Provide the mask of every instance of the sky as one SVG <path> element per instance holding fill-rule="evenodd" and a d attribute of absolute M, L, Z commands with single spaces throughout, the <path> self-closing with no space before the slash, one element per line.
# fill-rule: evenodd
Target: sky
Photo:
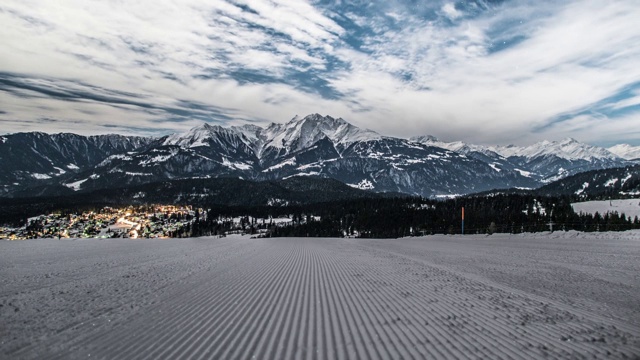
<path fill-rule="evenodd" d="M 0 133 L 35 131 L 92 134 L 115 133 L 158 136 L 183 131 L 203 123 L 226 125 L 284 123 L 295 116 L 315 113 L 340 117 L 355 125 L 390 136 L 434 135 L 442 140 L 490 145 L 525 144 L 569 137 L 595 145 L 640 144 L 640 7 L 637 0 L 522 1 L 316 0 L 3 0 L 0 4 Z"/>

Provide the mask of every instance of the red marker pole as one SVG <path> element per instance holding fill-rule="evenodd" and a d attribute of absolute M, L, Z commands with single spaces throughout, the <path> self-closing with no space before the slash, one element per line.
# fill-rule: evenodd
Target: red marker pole
<path fill-rule="evenodd" d="M 462 207 L 462 235 L 464 235 L 464 207 Z"/>

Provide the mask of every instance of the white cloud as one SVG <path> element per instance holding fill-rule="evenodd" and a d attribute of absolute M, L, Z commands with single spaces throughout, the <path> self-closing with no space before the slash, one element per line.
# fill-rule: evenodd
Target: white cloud
<path fill-rule="evenodd" d="M 515 27 L 523 37 L 519 43 L 497 52 L 491 52 L 494 40 L 490 35 L 506 16 L 489 14 L 476 20 L 470 20 L 453 27 L 445 27 L 424 22 L 411 25 L 397 32 L 384 34 L 386 41 L 377 41 L 372 48 L 373 56 L 363 57 L 352 52 L 343 52 L 344 58 L 351 58 L 356 70 L 365 73 L 344 73 L 334 83 L 338 88 L 354 95 L 362 105 L 384 110 L 377 123 L 372 122 L 370 126 L 378 130 L 406 136 L 417 133 L 433 133 L 444 138 L 490 143 L 507 143 L 515 140 L 531 142 L 541 137 L 557 138 L 558 134 L 549 131 L 530 135 L 535 129 L 544 127 L 559 116 L 585 108 L 614 94 L 621 89 L 640 80 L 640 48 L 629 46 L 640 41 L 640 31 L 634 19 L 640 17 L 640 10 L 630 2 L 618 2 L 605 7 L 599 2 L 578 2 L 546 11 L 552 13 Z M 393 73 L 396 68 L 408 69 L 413 76 L 410 88 L 398 77 L 382 77 L 381 73 Z M 525 4 L 519 10 L 520 14 L 530 14 L 536 11 Z M 389 121 L 387 113 L 393 114 L 405 126 Z"/>
<path fill-rule="evenodd" d="M 452 3 L 445 3 L 442 7 L 441 9 L 444 14 L 451 20 L 455 20 L 464 15 L 454 7 L 456 6 Z"/>
<path fill-rule="evenodd" d="M 92 98 L 61 101 L 26 90 L 0 90 L 0 115 L 5 131 L 31 130 L 72 131 L 88 133 L 105 130 L 100 124 L 107 123 L 116 130 L 132 126 L 181 130 L 205 119 L 210 106 L 212 119 L 236 124 L 246 121 L 284 121 L 296 114 L 319 112 L 340 116 L 360 126 L 395 136 L 434 134 L 444 139 L 488 143 L 533 142 L 543 138 L 556 139 L 567 135 L 596 142 L 616 136 L 613 130 L 627 126 L 627 134 L 638 134 L 640 125 L 631 114 L 610 120 L 606 115 L 579 116 L 595 104 L 640 81 L 640 29 L 637 25 L 640 9 L 633 0 L 552 2 L 511 1 L 475 17 L 447 1 L 433 7 L 436 17 L 424 20 L 402 2 L 392 2 L 376 16 L 321 8 L 308 1 L 264 0 L 171 0 L 126 2 L 9 0 L 0 4 L 0 39 L 4 50 L 0 60 L 0 73 L 19 74 L 37 87 L 98 94 L 134 93 L 139 105 L 111 103 Z M 335 99 L 324 98 L 297 82 L 304 76 L 318 77 L 345 96 Z M 184 102 L 201 105 L 204 110 L 192 110 L 195 115 L 180 122 L 161 122 L 173 115 L 165 110 L 190 111 Z M 639 104 L 637 95 L 615 101 L 601 108 L 616 110 Z M 343 28 L 328 16 L 350 18 L 362 29 Z M 602 132 L 588 132 L 599 124 L 609 124 Z M 362 48 L 345 41 L 354 37 Z M 38 123 L 39 119 L 59 120 Z M 335 56 L 341 63 L 331 64 Z M 558 118 L 567 119 L 554 125 Z"/>

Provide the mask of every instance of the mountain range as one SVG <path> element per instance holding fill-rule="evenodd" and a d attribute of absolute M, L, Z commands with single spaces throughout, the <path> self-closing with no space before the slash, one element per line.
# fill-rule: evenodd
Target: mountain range
<path fill-rule="evenodd" d="M 628 166 L 640 150 L 630 147 L 614 147 L 609 150 L 568 139 L 556 142 L 546 141 L 525 147 L 511 146 L 484 146 L 455 142 L 443 142 L 429 135 L 407 139 L 384 136 L 373 131 L 356 127 L 342 119 L 313 114 L 305 117 L 296 117 L 285 123 L 274 123 L 266 127 L 251 125 L 223 127 L 204 124 L 188 131 L 155 138 L 116 135 L 86 136 L 71 134 L 19 133 L 0 136 L 0 191 L 5 196 L 65 195 L 102 189 L 119 188 L 166 180 L 208 178 L 238 178 L 255 181 L 278 180 L 301 176 L 314 176 L 334 179 L 358 189 L 380 192 L 396 192 L 427 197 L 449 196 L 503 188 L 537 188 L 568 176 L 585 171 Z"/>

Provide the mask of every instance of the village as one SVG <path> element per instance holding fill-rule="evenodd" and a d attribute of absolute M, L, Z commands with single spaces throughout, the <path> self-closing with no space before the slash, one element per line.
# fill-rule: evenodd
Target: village
<path fill-rule="evenodd" d="M 0 240 L 19 240 L 47 238 L 52 239 L 72 239 L 93 238 L 97 239 L 120 238 L 140 239 L 149 238 L 169 238 L 186 237 L 194 235 L 193 231 L 198 221 L 202 224 L 209 220 L 211 224 L 218 224 L 215 230 L 210 229 L 198 235 L 208 235 L 223 236 L 231 234 L 248 234 L 258 236 L 265 236 L 270 228 L 286 226 L 295 222 L 296 218 L 293 214 L 288 216 L 275 218 L 257 218 L 250 216 L 220 217 L 212 219 L 207 219 L 208 212 L 202 209 L 187 205 L 180 206 L 168 205 L 146 205 L 120 208 L 106 207 L 93 211 L 58 213 L 44 214 L 26 219 L 25 225 L 18 227 L 0 227 Z M 298 223 L 303 223 L 310 219 L 318 222 L 321 218 L 317 216 L 311 216 L 307 218 L 297 218 Z"/>
<path fill-rule="evenodd" d="M 116 209 L 108 206 L 97 211 L 88 211 L 77 214 L 65 214 L 55 213 L 28 218 L 24 226 L 18 228 L 0 227 L 0 240 L 20 240 L 38 238 L 55 238 L 59 239 L 68 238 L 164 238 L 173 237 L 186 225 L 191 223 L 197 218 L 206 214 L 202 209 L 195 209 L 190 206 L 178 206 L 155 205 L 140 207 L 131 207 Z"/>

